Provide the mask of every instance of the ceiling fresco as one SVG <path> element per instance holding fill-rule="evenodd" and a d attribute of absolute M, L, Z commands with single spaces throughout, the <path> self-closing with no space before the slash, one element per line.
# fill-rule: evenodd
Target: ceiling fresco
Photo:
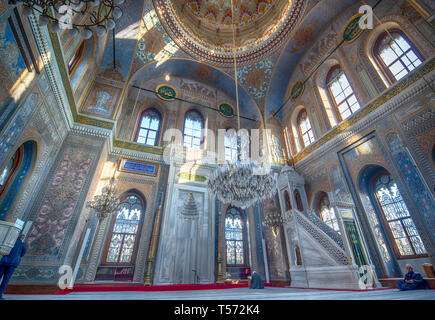
<path fill-rule="evenodd" d="M 230 1 L 199 1 L 186 0 L 182 1 L 160 0 L 155 0 L 156 10 L 164 27 L 180 48 L 196 59 L 221 67 L 226 67 L 234 65 L 234 55 L 236 55 L 238 65 L 248 65 L 263 59 L 284 44 L 302 16 L 305 0 L 277 0 L 273 1 L 257 0 L 234 1 L 234 11 L 231 10 Z M 216 14 L 216 21 L 202 17 L 206 12 Z M 219 8 L 215 5 L 222 2 L 223 6 Z M 235 38 L 233 43 L 233 28 Z M 234 23 L 231 15 L 234 14 Z M 222 21 L 217 21 L 219 16 Z"/>
<path fill-rule="evenodd" d="M 219 28 L 222 34 L 228 31 L 231 36 L 231 26 L 224 16 L 230 6 L 230 0 L 182 0 L 178 1 L 156 0 L 144 0 L 138 5 L 139 1 L 126 1 L 122 6 L 124 14 L 115 30 L 115 69 L 114 67 L 112 33 L 108 38 L 98 76 L 129 83 L 134 79 L 137 83 L 143 81 L 140 77 L 148 78 L 166 75 L 186 76 L 219 88 L 235 99 L 234 70 L 234 59 L 231 48 L 220 43 L 210 41 L 204 44 L 204 39 L 194 26 L 200 25 L 201 30 L 214 29 Z M 320 32 L 341 12 L 359 1 L 353 0 L 233 0 L 236 5 L 234 12 L 239 37 L 237 39 L 237 78 L 239 85 L 239 101 L 242 108 L 252 108 L 251 115 L 257 114 L 259 109 L 263 119 L 264 113 L 269 117 L 285 101 L 291 75 L 301 62 L 301 57 L 312 44 Z M 247 45 L 242 43 L 250 38 L 249 29 L 254 27 L 284 31 L 277 34 L 272 32 L 264 39 Z M 274 12 L 280 9 L 281 19 L 276 20 Z M 244 14 L 249 11 L 249 18 Z M 280 121 L 280 113 L 276 117 Z M 200 53 L 203 48 L 204 56 Z"/>

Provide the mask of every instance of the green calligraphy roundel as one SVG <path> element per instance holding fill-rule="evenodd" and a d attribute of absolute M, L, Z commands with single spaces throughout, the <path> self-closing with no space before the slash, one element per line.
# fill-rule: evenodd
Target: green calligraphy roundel
<path fill-rule="evenodd" d="M 297 80 L 293 85 L 290 91 L 290 99 L 294 101 L 296 100 L 303 94 L 305 86 L 304 82 L 301 80 Z"/>
<path fill-rule="evenodd" d="M 156 95 L 161 99 L 167 101 L 174 101 L 177 96 L 177 92 L 175 88 L 174 87 L 167 84 L 160 84 L 162 85 L 158 85 L 156 89 Z"/>
<path fill-rule="evenodd" d="M 360 18 L 364 15 L 362 14 L 357 14 L 350 18 L 349 20 L 345 25 L 342 32 L 342 38 L 344 41 L 344 43 L 351 43 L 355 41 L 363 32 L 363 29 L 360 28 L 359 25 Z"/>
<path fill-rule="evenodd" d="M 219 112 L 222 116 L 227 117 L 233 117 L 235 116 L 235 112 L 234 107 L 229 103 L 225 102 L 220 104 L 219 103 L 218 110 Z"/>

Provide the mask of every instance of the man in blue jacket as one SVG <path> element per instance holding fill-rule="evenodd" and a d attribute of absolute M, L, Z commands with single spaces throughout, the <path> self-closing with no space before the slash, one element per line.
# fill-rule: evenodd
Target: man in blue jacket
<path fill-rule="evenodd" d="M 400 291 L 409 290 L 422 289 L 426 289 L 427 285 L 420 273 L 416 272 L 413 271 L 413 267 L 409 264 L 406 265 L 407 272 L 404 278 L 404 280 L 399 280 L 397 284 Z"/>
<path fill-rule="evenodd" d="M 9 255 L 3 256 L 0 262 L 0 277 L 2 280 L 0 286 L 0 299 L 3 299 L 2 296 L 7 286 L 9 281 L 13 274 L 16 268 L 20 264 L 21 258 L 25 255 L 26 251 L 26 246 L 24 242 L 24 236 L 22 233 L 17 240 L 14 246 L 10 251 Z"/>

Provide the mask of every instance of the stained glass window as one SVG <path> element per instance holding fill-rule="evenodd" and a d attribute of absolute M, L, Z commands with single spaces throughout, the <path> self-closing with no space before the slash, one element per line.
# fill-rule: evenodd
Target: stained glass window
<path fill-rule="evenodd" d="M 232 129 L 227 129 L 225 137 L 225 160 L 228 161 L 233 162 L 237 161 L 238 154 L 237 139 L 237 134 L 235 130 L 235 129 L 230 128 Z"/>
<path fill-rule="evenodd" d="M 318 204 L 319 215 L 323 221 L 335 231 L 339 233 L 340 233 L 340 231 L 338 221 L 334 211 L 330 206 L 329 198 L 328 197 L 326 193 L 324 193 L 320 196 Z"/>
<path fill-rule="evenodd" d="M 376 58 L 380 63 L 384 71 L 388 76 L 392 82 L 398 81 L 421 64 L 423 60 L 423 58 L 419 52 L 400 29 L 392 29 L 382 33 L 377 40 L 374 47 L 374 53 Z"/>
<path fill-rule="evenodd" d="M 341 69 L 339 65 L 338 65 L 330 69 L 327 76 L 327 86 L 331 95 L 333 99 L 333 103 L 337 110 L 341 119 L 347 119 L 353 113 L 357 111 L 360 107 L 352 88 L 345 74 Z"/>
<path fill-rule="evenodd" d="M 201 146 L 202 130 L 204 127 L 204 120 L 200 113 L 194 110 L 190 110 L 192 111 L 187 112 L 185 116 L 184 129 L 184 140 L 183 144 L 185 147 L 198 148 Z"/>
<path fill-rule="evenodd" d="M 307 147 L 309 145 L 314 142 L 315 139 L 314 136 L 310 121 L 307 114 L 306 110 L 304 108 L 299 114 L 297 118 L 297 123 L 300 137 L 302 138 L 302 143 L 303 147 Z"/>
<path fill-rule="evenodd" d="M 139 143 L 155 146 L 158 142 L 161 120 L 161 115 L 156 109 L 152 108 L 148 109 L 142 113 L 141 121 L 139 125 L 139 129 L 136 140 Z"/>
<path fill-rule="evenodd" d="M 420 255 L 427 253 L 420 237 L 398 188 L 397 185 L 389 174 L 383 174 L 375 180 L 375 195 L 379 203 L 393 239 L 400 255 L 401 256 Z"/>
<path fill-rule="evenodd" d="M 135 247 L 137 234 L 142 216 L 143 209 L 141 200 L 136 195 L 130 195 L 121 202 L 121 208 L 116 217 L 111 235 L 110 242 L 107 254 L 106 262 L 109 263 L 130 264 L 134 255 L 134 251 Z"/>
<path fill-rule="evenodd" d="M 225 220 L 225 235 L 227 252 L 226 257 L 228 265 L 244 265 L 244 245 L 243 226 L 243 222 L 240 211 L 235 208 L 230 208 L 227 212 Z"/>

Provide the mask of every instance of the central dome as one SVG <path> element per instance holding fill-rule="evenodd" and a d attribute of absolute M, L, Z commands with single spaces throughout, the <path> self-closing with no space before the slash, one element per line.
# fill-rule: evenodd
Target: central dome
<path fill-rule="evenodd" d="M 233 27 L 234 29 L 237 62 L 241 65 L 248 65 L 269 55 L 281 45 L 289 36 L 299 18 L 305 0 L 233 0 L 233 11 L 231 7 L 231 0 L 182 0 L 178 1 L 162 0 L 155 0 L 156 11 L 169 34 L 180 47 L 196 59 L 210 63 L 218 66 L 229 67 L 233 65 Z"/>

